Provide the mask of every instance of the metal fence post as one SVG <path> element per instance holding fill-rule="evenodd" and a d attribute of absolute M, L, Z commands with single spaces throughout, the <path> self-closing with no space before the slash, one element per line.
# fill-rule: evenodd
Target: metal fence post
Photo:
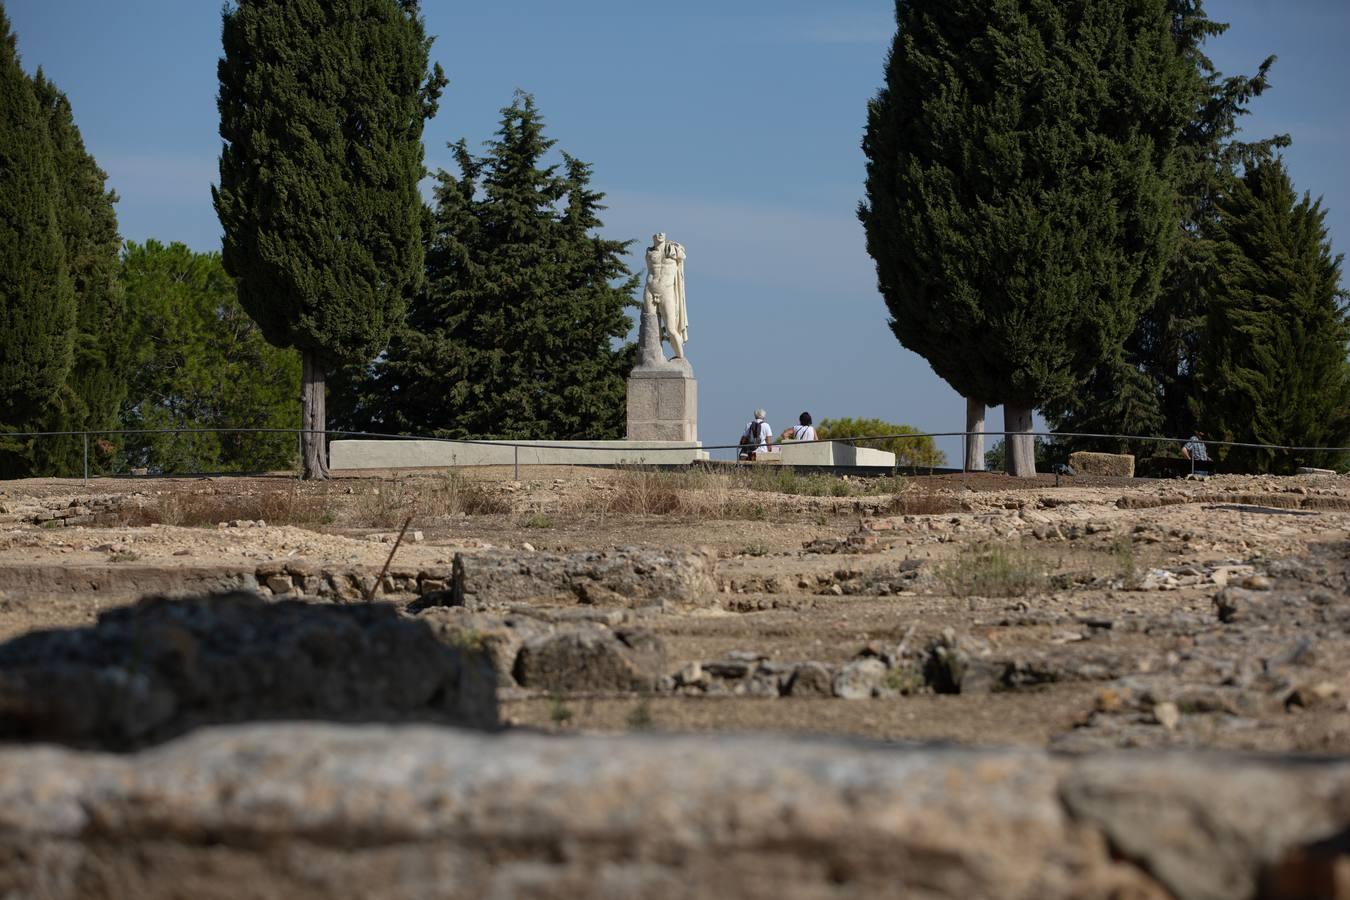
<path fill-rule="evenodd" d="M 968 456 L 968 444 L 970 437 L 970 433 L 968 432 L 962 434 L 962 473 L 963 475 L 967 472 Z"/>
<path fill-rule="evenodd" d="M 513 445 L 514 457 L 514 471 L 513 480 L 519 481 L 519 445 Z"/>
<path fill-rule="evenodd" d="M 87 487 L 89 479 L 89 452 L 88 431 L 82 433 L 83 443 L 83 471 L 84 483 Z"/>

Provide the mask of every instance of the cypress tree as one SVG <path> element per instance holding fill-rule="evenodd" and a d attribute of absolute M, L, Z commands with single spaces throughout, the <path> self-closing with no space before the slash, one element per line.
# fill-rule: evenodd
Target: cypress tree
<path fill-rule="evenodd" d="M 118 277 L 120 240 L 114 208 L 117 196 L 106 187 L 106 175 L 87 151 L 73 117 L 69 100 L 39 70 L 34 80 L 35 93 L 46 116 L 60 189 L 57 217 L 76 302 L 73 366 L 44 423 L 44 430 L 60 431 L 116 429 L 126 388 L 125 371 L 128 352 L 123 291 Z M 82 470 L 84 444 L 80 437 L 47 438 L 35 444 L 33 472 L 46 474 L 73 474 Z M 90 455 L 91 466 L 97 471 L 112 461 L 112 435 L 95 435 L 95 446 L 102 451 Z"/>
<path fill-rule="evenodd" d="M 366 363 L 381 352 L 423 277 L 423 206 L 417 186 L 424 173 L 421 139 L 424 122 L 433 115 L 445 78 L 438 65 L 428 74 L 429 44 L 416 0 L 239 0 L 223 12 L 223 56 L 218 67 L 222 147 L 219 187 L 212 192 L 224 232 L 223 262 L 237 283 L 241 303 L 273 345 L 300 349 L 302 360 L 302 424 L 311 432 L 325 429 L 325 374 L 341 366 Z M 327 476 L 326 453 L 319 433 L 305 435 L 303 465 L 306 478 Z"/>
<path fill-rule="evenodd" d="M 564 153 L 560 164 L 544 164 L 554 141 L 544 136 L 543 121 L 530 95 L 518 94 L 512 105 L 502 110 L 501 126 L 485 157 L 475 158 L 462 140 L 453 146 L 460 175 L 439 172 L 427 256 L 427 283 L 410 308 L 406 325 L 352 396 L 361 399 L 342 416 L 347 427 L 445 436 L 549 439 L 620 438 L 625 426 L 625 377 L 633 362 L 632 347 L 613 346 L 631 328 L 626 312 L 638 282 L 622 261 L 628 243 L 597 237 L 603 194 L 590 189 L 591 166 Z"/>
<path fill-rule="evenodd" d="M 1201 424 L 1214 439 L 1311 447 L 1346 446 L 1350 441 L 1350 365 L 1346 358 L 1350 332 L 1340 280 L 1342 256 L 1332 254 L 1321 201 L 1312 202 L 1306 193 L 1300 200 L 1282 163 L 1278 159 L 1253 165 L 1228 194 L 1219 196 L 1216 230 L 1218 273 L 1209 299 L 1198 403 Z M 1334 464 L 1340 457 L 1324 453 L 1220 447 L 1218 456 L 1233 470 L 1288 473 L 1294 466 Z"/>
<path fill-rule="evenodd" d="M 863 148 L 867 158 L 866 198 L 859 210 L 893 332 L 903 345 L 925 357 L 939 375 L 971 401 L 1004 405 L 1010 440 L 1009 472 L 1033 474 L 1031 409 L 1077 388 L 1099 364 L 1119 353 L 1139 314 L 1154 299 L 1175 239 L 1175 153 L 1179 132 L 1190 114 L 1192 70 L 1177 44 L 1165 0 L 1090 0 L 1067 5 L 1029 0 L 897 0 L 897 33 L 887 61 L 884 86 L 870 103 Z"/>
<path fill-rule="evenodd" d="M 41 421 L 60 392 L 72 364 L 75 301 L 62 244 L 58 213 L 60 190 L 50 137 L 32 82 L 22 70 L 9 20 L 0 6 L 0 431 L 25 431 Z M 27 473 L 30 441 L 0 440 L 0 470 L 10 475 Z"/>
<path fill-rule="evenodd" d="M 1273 55 L 1263 61 L 1254 75 L 1223 76 L 1203 51 L 1205 42 L 1224 33 L 1229 25 L 1208 19 L 1200 0 L 1169 0 L 1177 42 L 1196 70 L 1198 79 L 1192 115 L 1181 132 L 1177 156 L 1179 194 L 1178 245 L 1165 271 L 1158 299 L 1142 314 L 1122 351 L 1097 368 L 1082 389 L 1051 401 L 1045 412 L 1057 431 L 1185 436 L 1191 434 L 1197 391 L 1196 378 L 1206 317 L 1205 299 L 1217 256 L 1213 233 L 1218 195 L 1229 188 L 1241 168 L 1269 158 L 1275 149 L 1290 144 L 1286 134 L 1249 142 L 1236 140 L 1240 118 L 1248 113 L 1248 104 L 1268 88 Z M 1155 443 L 1089 439 L 1067 441 L 1071 449 L 1093 449 L 1151 455 L 1158 450 Z"/>
<path fill-rule="evenodd" d="M 166 246 L 152 239 L 143 245 L 128 242 L 121 261 L 121 277 L 128 299 L 132 354 L 129 363 L 129 389 L 122 412 L 123 426 L 133 429 L 174 428 L 297 428 L 300 413 L 293 402 L 300 383 L 300 361 L 296 352 L 271 346 L 239 304 L 236 287 L 224 269 L 219 253 L 195 253 L 179 242 Z M 294 434 L 165 434 L 128 435 L 125 450 L 126 464 L 162 472 L 257 471 L 293 465 L 296 449 Z"/>

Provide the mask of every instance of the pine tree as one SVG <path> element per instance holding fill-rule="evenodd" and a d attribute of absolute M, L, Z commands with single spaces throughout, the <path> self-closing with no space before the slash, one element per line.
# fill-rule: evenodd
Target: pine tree
<path fill-rule="evenodd" d="M 114 205 L 118 197 L 106 187 L 106 175 L 86 150 L 67 98 L 39 70 L 34 80 L 35 93 L 47 119 L 60 189 L 57 218 L 75 295 L 76 307 L 73 367 L 43 423 L 43 431 L 109 430 L 118 428 L 120 407 L 126 392 L 125 370 L 128 352 L 123 291 L 118 277 L 120 241 Z M 33 472 L 50 475 L 75 474 L 83 469 L 84 442 L 81 437 L 45 438 L 34 445 Z M 91 468 L 97 472 L 112 462 L 113 435 L 94 435 L 95 445 L 101 452 L 90 453 Z"/>
<path fill-rule="evenodd" d="M 0 431 L 33 431 L 57 398 L 71 367 L 74 332 L 75 300 L 61 239 L 58 204 L 61 192 L 46 123 L 30 79 L 22 70 L 9 20 L 0 6 Z M 28 472 L 31 440 L 0 439 L 0 472 L 12 475 Z"/>
<path fill-rule="evenodd" d="M 884 86 L 870 104 L 863 148 L 867 158 L 866 200 L 859 210 L 895 336 L 968 399 L 1005 406 L 1010 441 L 1009 472 L 1033 474 L 1031 409 L 1074 390 L 1100 363 L 1119 353 L 1140 312 L 1152 302 L 1175 240 L 1175 150 L 1191 105 L 1193 70 L 1177 45 L 1165 0 L 1087 0 L 1071 4 L 1010 0 L 897 0 L 897 33 L 887 62 Z"/>
<path fill-rule="evenodd" d="M 218 65 L 221 132 L 220 186 L 212 194 L 225 233 L 223 263 L 237 282 L 241 303 L 274 345 L 300 349 L 303 363 L 302 419 L 306 434 L 303 464 L 306 477 L 327 477 L 323 440 L 326 373 L 341 366 L 366 363 L 381 352 L 423 277 L 422 230 L 424 211 L 417 184 L 424 174 L 421 136 L 446 80 L 438 65 L 428 74 L 429 39 L 416 0 L 240 0 L 223 12 L 224 56 Z"/>
<path fill-rule="evenodd" d="M 1049 403 L 1045 413 L 1057 431 L 1184 437 L 1192 432 L 1197 386 L 1195 380 L 1206 316 L 1207 279 L 1213 276 L 1216 249 L 1212 235 L 1216 197 L 1230 186 L 1243 166 L 1256 164 L 1290 142 L 1286 134 L 1249 142 L 1236 140 L 1240 118 L 1248 113 L 1248 104 L 1268 88 L 1273 56 L 1264 60 L 1252 76 L 1223 76 L 1202 50 L 1206 41 L 1224 33 L 1229 25 L 1208 19 L 1201 0 L 1168 0 L 1179 45 L 1196 70 L 1200 85 L 1190 119 L 1181 132 L 1177 158 L 1179 194 L 1179 242 L 1164 274 L 1159 298 L 1142 314 L 1122 351 L 1097 368 L 1082 388 Z M 1091 449 L 1152 455 L 1158 451 L 1156 443 L 1089 439 L 1068 441 L 1069 449 Z"/>
<path fill-rule="evenodd" d="M 1315 447 L 1338 447 L 1350 444 L 1350 365 L 1346 358 L 1350 332 L 1340 280 L 1342 257 L 1331 252 L 1321 200 L 1299 199 L 1281 161 L 1277 159 L 1252 166 L 1229 194 L 1219 197 L 1216 230 L 1218 274 L 1209 298 L 1199 400 L 1200 422 L 1215 440 Z M 1288 473 L 1298 465 L 1324 465 L 1339 462 L 1338 454 L 1241 448 L 1219 449 L 1219 456 L 1228 468 L 1244 471 Z"/>
<path fill-rule="evenodd" d="M 590 189 L 591 166 L 564 153 L 556 166 L 543 162 L 555 142 L 544 136 L 543 121 L 530 96 L 521 93 L 502 114 L 501 126 L 485 157 L 475 158 L 462 140 L 453 146 L 460 176 L 439 172 L 427 258 L 427 285 L 408 310 L 407 327 L 394 336 L 387 354 L 371 368 L 341 420 L 350 428 L 459 437 L 558 439 L 619 438 L 624 432 L 625 377 L 633 362 L 632 346 L 615 348 L 614 342 L 629 332 L 628 308 L 638 281 L 622 262 L 628 243 L 596 237 L 603 194 Z"/>
<path fill-rule="evenodd" d="M 294 402 L 300 383 L 300 362 L 297 353 L 271 346 L 239 304 L 236 288 L 216 253 L 195 253 L 179 242 L 166 246 L 152 239 L 143 245 L 128 242 L 121 263 L 121 278 L 127 295 L 132 352 L 129 373 L 129 388 L 122 412 L 123 425 L 128 429 L 297 428 L 300 414 Z M 295 434 L 164 434 L 128 435 L 124 464 L 162 472 L 257 471 L 288 466 L 295 463 Z"/>

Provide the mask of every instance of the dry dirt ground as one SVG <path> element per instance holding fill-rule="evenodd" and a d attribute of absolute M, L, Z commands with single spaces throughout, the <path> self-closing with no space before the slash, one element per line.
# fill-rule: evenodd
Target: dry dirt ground
<path fill-rule="evenodd" d="M 398 548 L 394 567 L 431 569 L 487 552 L 538 554 L 642 548 L 666 551 L 702 549 L 715 559 L 715 585 L 695 601 L 618 609 L 614 619 L 652 631 L 666 643 L 665 678 L 651 693 L 544 692 L 502 688 L 503 716 L 512 724 L 551 730 L 764 730 L 861 735 L 890 739 L 1038 745 L 1072 750 L 1166 746 L 1342 753 L 1350 749 L 1350 596 L 1350 478 L 1224 476 L 1198 481 L 1012 479 L 981 475 L 843 481 L 818 477 L 552 468 L 525 470 L 517 482 L 509 469 L 349 478 L 308 485 L 283 476 L 162 479 L 30 480 L 0 483 L 0 641 L 36 629 L 89 624 L 104 610 L 148 592 L 189 591 L 216 578 L 302 561 L 317 568 L 378 571 L 391 552 L 393 535 L 410 516 L 409 536 Z M 859 700 L 789 690 L 798 666 L 819 662 L 835 679 L 847 667 L 862 679 Z M 764 673 L 782 690 L 765 690 Z"/>

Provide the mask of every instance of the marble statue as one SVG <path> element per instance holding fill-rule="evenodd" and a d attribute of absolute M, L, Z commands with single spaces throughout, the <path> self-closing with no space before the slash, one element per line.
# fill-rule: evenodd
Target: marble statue
<path fill-rule="evenodd" d="M 687 255 L 683 246 L 667 239 L 663 232 L 653 235 L 652 245 L 646 251 L 647 276 L 643 297 L 643 314 L 659 316 L 660 333 L 670 345 L 676 359 L 684 359 L 684 345 L 688 339 L 688 323 L 684 283 L 684 261 Z M 656 343 L 658 347 L 661 338 L 657 338 Z"/>

